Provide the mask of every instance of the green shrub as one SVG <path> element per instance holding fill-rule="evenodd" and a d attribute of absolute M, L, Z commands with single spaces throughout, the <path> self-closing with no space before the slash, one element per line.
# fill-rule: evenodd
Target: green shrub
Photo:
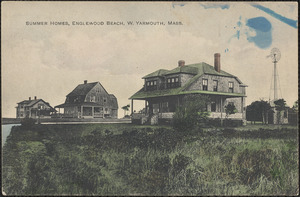
<path fill-rule="evenodd" d="M 206 108 L 209 101 L 209 99 L 207 96 L 199 95 L 188 95 L 183 98 L 183 104 L 178 107 L 177 108 L 173 116 L 173 128 L 178 131 L 183 131 L 185 132 L 190 131 L 198 125 L 206 121 L 206 120 L 209 115 L 209 113 Z"/>

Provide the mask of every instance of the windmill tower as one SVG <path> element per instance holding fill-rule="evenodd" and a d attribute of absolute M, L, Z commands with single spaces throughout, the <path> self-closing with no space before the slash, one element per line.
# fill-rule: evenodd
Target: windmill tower
<path fill-rule="evenodd" d="M 272 61 L 274 64 L 274 68 L 272 76 L 271 86 L 270 89 L 269 99 L 270 103 L 271 101 L 275 102 L 274 101 L 279 99 L 278 94 L 278 89 L 280 93 L 280 98 L 282 98 L 280 86 L 279 77 L 277 69 L 277 64 L 281 57 L 281 54 L 278 48 L 273 48 L 271 51 L 270 55 L 267 57 L 271 57 Z"/>
<path fill-rule="evenodd" d="M 271 116 L 272 122 L 271 120 L 271 124 L 284 124 L 288 123 L 288 115 L 286 110 L 282 111 L 280 111 L 276 110 L 274 101 L 278 100 L 278 99 L 282 98 L 282 96 L 280 86 L 279 77 L 277 69 L 277 64 L 281 57 L 281 53 L 280 53 L 279 49 L 275 48 L 274 47 L 271 51 L 270 55 L 267 57 L 271 57 L 273 64 L 274 62 L 274 67 L 271 84 L 270 90 L 269 101 L 270 104 L 273 109 L 273 113 L 275 113 Z M 278 95 L 278 90 L 280 93 L 280 98 Z M 270 122 L 269 116 L 268 118 L 269 119 L 268 121 Z M 272 91 L 273 88 L 273 93 Z"/>

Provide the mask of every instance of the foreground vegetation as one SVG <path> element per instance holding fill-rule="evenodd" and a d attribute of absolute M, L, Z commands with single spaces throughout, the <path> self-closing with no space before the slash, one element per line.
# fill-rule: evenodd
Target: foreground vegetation
<path fill-rule="evenodd" d="M 110 195 L 296 195 L 298 191 L 298 130 L 294 127 L 251 128 L 250 126 L 231 129 L 224 129 L 208 128 L 204 130 L 196 129 L 186 132 L 175 131 L 171 127 L 147 126 L 136 126 L 127 124 L 90 124 L 86 125 L 36 125 L 30 128 L 14 127 L 4 147 L 3 154 L 2 184 L 4 193 L 11 195 L 53 194 Z"/>

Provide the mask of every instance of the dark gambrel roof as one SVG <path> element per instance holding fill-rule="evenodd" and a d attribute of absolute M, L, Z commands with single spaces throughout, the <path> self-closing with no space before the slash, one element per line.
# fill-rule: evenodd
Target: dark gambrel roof
<path fill-rule="evenodd" d="M 94 83 L 79 84 L 72 92 L 67 95 L 68 96 L 76 96 L 85 95 L 83 96 L 87 95 L 90 90 L 98 83 L 100 82 L 92 82 Z"/>
<path fill-rule="evenodd" d="M 237 77 L 222 70 L 218 73 L 214 68 L 214 67 L 204 62 L 193 64 L 183 66 L 181 67 L 177 67 L 169 71 L 165 70 L 161 71 L 162 69 L 149 74 L 142 78 L 144 78 L 162 76 L 164 76 L 183 73 L 194 75 L 184 86 L 176 88 L 159 90 L 149 91 L 145 91 L 144 88 L 140 89 L 140 90 L 130 97 L 130 99 L 142 99 L 154 97 L 170 96 L 177 95 L 193 93 L 209 94 L 216 95 L 224 95 L 232 97 L 237 97 L 246 96 L 244 95 L 246 94 L 217 92 L 203 91 L 197 90 L 199 91 L 187 91 L 186 89 L 194 82 L 204 74 L 211 75 L 221 76 L 234 78 L 238 81 L 240 86 L 247 86 L 241 82 Z"/>

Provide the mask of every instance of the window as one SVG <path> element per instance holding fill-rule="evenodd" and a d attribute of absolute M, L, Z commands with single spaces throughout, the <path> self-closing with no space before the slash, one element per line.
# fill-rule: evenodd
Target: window
<path fill-rule="evenodd" d="M 178 77 L 173 77 L 167 78 L 167 82 L 166 87 L 169 88 L 173 88 L 180 87 L 179 81 L 179 77 L 177 76 Z"/>
<path fill-rule="evenodd" d="M 211 105 L 211 112 L 216 112 L 216 102 L 212 102 Z"/>
<path fill-rule="evenodd" d="M 213 82 L 213 91 L 218 91 L 218 82 L 219 81 L 215 80 Z"/>
<path fill-rule="evenodd" d="M 157 88 L 157 80 L 150 80 L 152 81 L 147 81 L 146 86 L 147 86 L 147 90 L 156 90 Z"/>
<path fill-rule="evenodd" d="M 100 107 L 95 107 L 94 109 L 94 113 L 100 113 Z"/>
<path fill-rule="evenodd" d="M 163 102 L 162 105 L 162 112 L 168 112 L 168 102 Z"/>
<path fill-rule="evenodd" d="M 105 98 L 104 97 L 103 102 L 106 103 L 107 99 Z"/>
<path fill-rule="evenodd" d="M 203 90 L 207 90 L 208 86 L 208 80 L 206 79 L 202 79 L 202 82 Z"/>
<path fill-rule="evenodd" d="M 74 102 L 79 102 L 79 97 L 76 97 L 74 100 Z"/>
<path fill-rule="evenodd" d="M 285 110 L 284 113 L 284 118 L 287 118 L 287 110 Z"/>
<path fill-rule="evenodd" d="M 44 109 L 46 107 L 42 104 L 38 104 L 38 109 Z"/>
<path fill-rule="evenodd" d="M 233 82 L 229 82 L 229 92 L 232 93 L 233 93 L 233 89 L 234 85 L 233 87 Z"/>
<path fill-rule="evenodd" d="M 95 102 L 96 97 L 95 96 L 91 96 L 90 98 L 90 102 Z"/>
<path fill-rule="evenodd" d="M 23 108 L 23 105 L 20 105 L 20 108 Z"/>

